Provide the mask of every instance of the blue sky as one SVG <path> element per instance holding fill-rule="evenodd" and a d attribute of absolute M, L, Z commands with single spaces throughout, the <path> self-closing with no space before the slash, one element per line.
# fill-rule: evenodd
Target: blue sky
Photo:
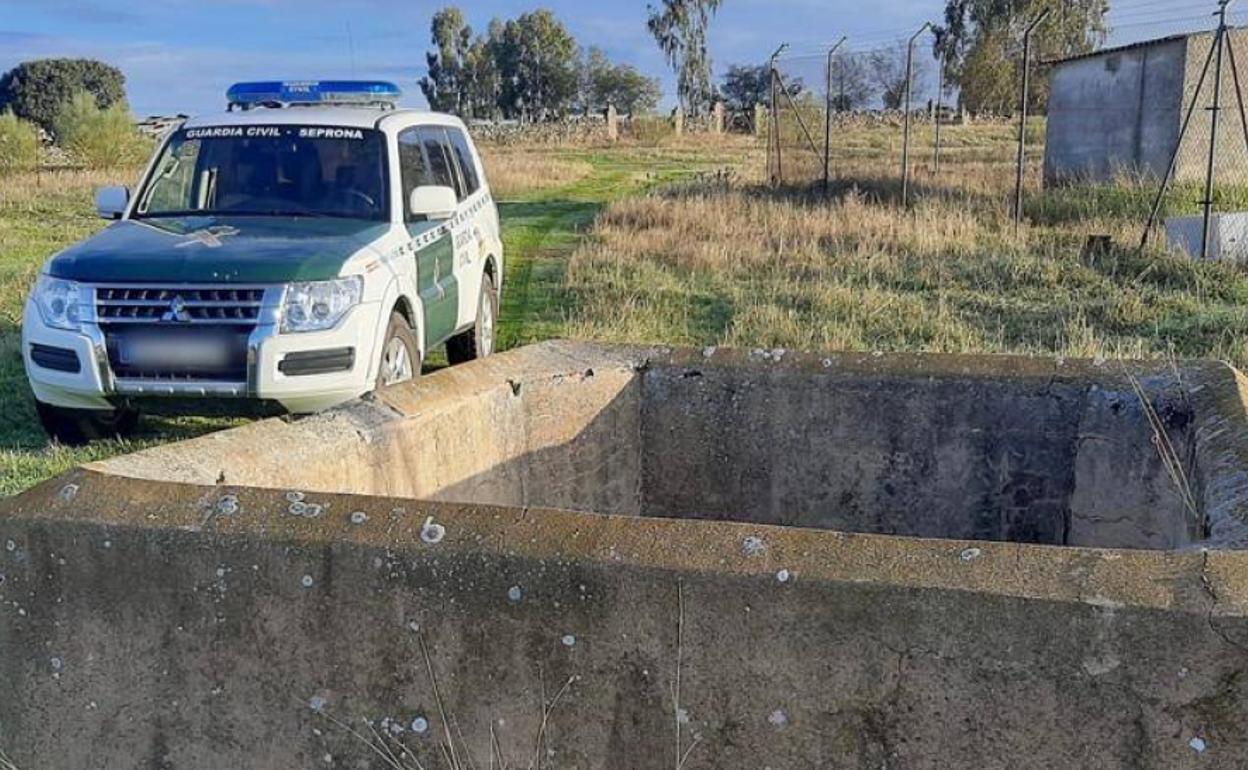
<path fill-rule="evenodd" d="M 218 0 L 210 3 L 176 0 L 140 3 L 111 0 L 0 0 L 0 72 L 25 59 L 52 56 L 89 56 L 114 63 L 126 73 L 131 104 L 137 114 L 212 111 L 222 106 L 224 89 L 233 81 L 247 79 L 343 77 L 352 75 L 347 29 L 350 22 L 355 44 L 355 75 L 386 77 L 401 83 L 412 105 L 422 103 L 416 81 L 423 73 L 431 13 L 447 3 L 404 0 Z M 764 60 L 782 39 L 806 48 L 845 32 L 875 32 L 908 27 L 943 6 L 942 0 L 892 0 L 848 19 L 845 11 L 862 7 L 848 0 L 727 0 L 712 28 L 712 52 L 719 70 L 733 62 Z M 566 23 L 581 44 L 602 46 L 615 59 L 631 63 L 649 74 L 662 76 L 669 99 L 673 83 L 663 60 L 645 29 L 645 0 L 464 0 L 458 2 L 475 28 L 484 28 L 493 16 L 508 18 L 537 7 L 550 8 Z"/>
<path fill-rule="evenodd" d="M 423 74 L 431 14 L 447 3 L 406 0 L 160 0 L 144 3 L 115 0 L 0 0 L 0 73 L 25 59 L 54 56 L 87 56 L 111 62 L 125 71 L 132 108 L 139 114 L 201 113 L 221 108 L 226 87 L 236 80 L 287 78 L 310 79 L 352 76 L 352 60 L 347 32 L 349 24 L 355 43 L 355 76 L 391 78 L 404 87 L 411 105 L 423 104 L 415 81 Z M 712 55 L 720 72 L 731 62 L 762 62 L 781 41 L 791 43 L 796 53 L 812 52 L 844 33 L 859 50 L 888 44 L 928 19 L 940 20 L 945 0 L 887 0 L 863 7 L 861 0 L 726 0 L 711 29 Z M 582 44 L 601 46 L 614 58 L 663 78 L 668 104 L 672 97 L 672 77 L 645 27 L 645 0 L 463 0 L 459 4 L 475 28 L 483 29 L 492 17 L 508 18 L 541 6 L 555 11 Z M 1122 25 L 1110 42 L 1151 38 L 1186 25 L 1205 27 L 1214 0 L 1113 0 L 1111 18 Z M 809 80 L 820 77 L 818 59 L 791 62 L 792 71 Z"/>

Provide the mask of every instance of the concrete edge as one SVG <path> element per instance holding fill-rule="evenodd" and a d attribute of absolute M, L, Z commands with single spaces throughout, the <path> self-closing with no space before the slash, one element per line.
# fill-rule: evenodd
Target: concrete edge
<path fill-rule="evenodd" d="M 1136 551 L 891 537 L 727 522 L 628 517 L 554 510 L 437 503 L 394 498 L 308 493 L 306 500 L 323 506 L 323 515 L 314 519 L 291 515 L 287 491 L 240 487 L 216 487 L 119 478 L 79 468 L 0 504 L 0 523 L 35 525 L 52 522 L 99 527 L 101 540 L 116 529 L 175 530 L 203 533 L 206 538 L 257 538 L 312 545 L 341 542 L 420 553 L 506 555 L 546 561 L 582 561 L 688 573 L 714 573 L 789 581 L 864 583 L 980 593 L 1055 602 L 1069 602 L 1114 608 L 1131 607 L 1223 616 L 1248 616 L 1248 551 Z"/>

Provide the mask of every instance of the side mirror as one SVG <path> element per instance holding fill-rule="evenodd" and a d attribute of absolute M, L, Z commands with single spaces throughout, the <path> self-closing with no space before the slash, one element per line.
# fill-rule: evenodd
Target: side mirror
<path fill-rule="evenodd" d="M 126 187 L 118 186 L 107 186 L 97 190 L 95 200 L 98 214 L 101 218 L 113 220 L 121 219 L 128 205 L 130 194 Z"/>
<path fill-rule="evenodd" d="M 428 220 L 433 221 L 445 220 L 453 217 L 458 206 L 458 198 L 456 192 L 451 187 L 443 186 L 419 186 L 412 191 L 409 202 L 409 213 L 415 217 L 423 217 Z"/>

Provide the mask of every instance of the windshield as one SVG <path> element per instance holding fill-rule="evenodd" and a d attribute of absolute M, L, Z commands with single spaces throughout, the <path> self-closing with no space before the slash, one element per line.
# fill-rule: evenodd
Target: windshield
<path fill-rule="evenodd" d="M 135 218 L 196 215 L 321 216 L 379 220 L 388 218 L 383 134 L 374 130 L 348 127 L 284 126 L 219 126 L 181 130 L 165 146 L 135 207 Z"/>

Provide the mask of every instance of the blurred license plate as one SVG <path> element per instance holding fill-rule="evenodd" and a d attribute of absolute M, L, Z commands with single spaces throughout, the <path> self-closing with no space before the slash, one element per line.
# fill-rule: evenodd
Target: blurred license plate
<path fill-rule="evenodd" d="M 120 341 L 118 353 L 122 365 L 138 367 L 176 368 L 216 368 L 228 365 L 230 360 L 230 351 L 227 339 L 222 336 L 202 334 L 193 335 L 169 334 L 131 335 Z"/>

